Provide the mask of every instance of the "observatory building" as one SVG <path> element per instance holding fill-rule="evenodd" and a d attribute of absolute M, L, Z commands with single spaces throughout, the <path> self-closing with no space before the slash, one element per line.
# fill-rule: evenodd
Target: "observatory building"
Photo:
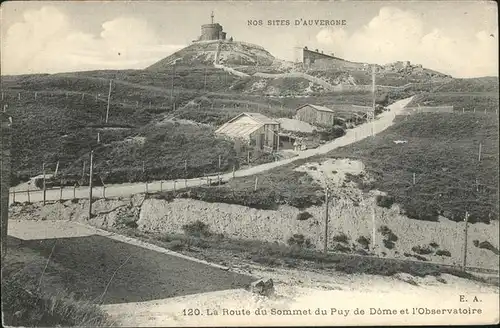
<path fill-rule="evenodd" d="M 211 23 L 209 24 L 203 24 L 201 27 L 201 33 L 200 37 L 194 42 L 199 41 L 220 40 L 225 40 L 226 38 L 226 32 L 223 32 L 223 26 L 218 23 L 214 23 L 214 15 L 212 11 L 211 18 Z"/>

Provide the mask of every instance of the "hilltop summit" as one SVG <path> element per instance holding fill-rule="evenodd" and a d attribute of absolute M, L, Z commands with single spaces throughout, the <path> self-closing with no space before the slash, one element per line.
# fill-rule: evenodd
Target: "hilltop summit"
<path fill-rule="evenodd" d="M 190 45 L 159 61 L 145 69 L 155 71 L 161 71 L 167 69 L 172 65 L 190 66 L 211 65 L 218 64 L 232 66 L 269 66 L 274 62 L 275 58 L 267 51 L 263 47 L 253 44 L 234 41 L 232 37 L 226 39 L 227 33 L 223 31 L 223 27 L 221 24 L 214 22 L 214 15 L 212 11 L 211 18 L 211 23 L 201 25 L 201 35 Z"/>
<path fill-rule="evenodd" d="M 254 44 L 220 39 L 221 40 L 198 41 L 184 48 L 146 68 L 147 70 L 158 71 L 168 70 L 171 65 L 192 66 L 208 65 L 221 64 L 231 66 L 237 66 L 241 65 L 250 66 L 271 66 L 276 58 L 262 47 Z"/>

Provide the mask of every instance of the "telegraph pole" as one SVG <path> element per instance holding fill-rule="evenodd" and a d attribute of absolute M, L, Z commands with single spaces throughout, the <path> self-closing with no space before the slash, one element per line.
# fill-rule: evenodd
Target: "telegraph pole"
<path fill-rule="evenodd" d="M 373 251 L 375 249 L 376 241 L 376 225 L 375 208 L 375 204 L 373 204 L 372 207 L 372 247 Z"/>
<path fill-rule="evenodd" d="M 43 205 L 47 204 L 46 203 L 46 184 L 45 167 L 45 163 L 42 164 L 43 182 Z"/>
<path fill-rule="evenodd" d="M 174 104 L 174 100 L 173 96 L 174 88 L 175 70 L 175 62 L 172 66 L 173 73 L 172 73 L 171 90 L 170 96 L 172 104 Z"/>
<path fill-rule="evenodd" d="M 93 150 L 91 150 L 90 155 L 90 165 L 89 176 L 90 174 L 89 181 L 89 221 L 92 217 L 92 193 L 93 167 Z"/>
<path fill-rule="evenodd" d="M 464 235 L 464 240 L 463 259 L 463 269 L 465 272 L 466 268 L 467 255 L 468 229 L 468 220 L 469 214 L 466 210 L 465 215 L 465 217 L 464 222 L 465 220 Z"/>
<path fill-rule="evenodd" d="M 54 178 L 57 177 L 58 170 L 59 166 L 59 161 L 57 161 L 54 175 Z"/>
<path fill-rule="evenodd" d="M 204 92 L 206 92 L 207 75 L 207 70 L 205 67 L 204 72 Z"/>
<path fill-rule="evenodd" d="M 372 136 L 376 135 L 375 134 L 375 96 L 376 92 L 375 83 L 375 65 L 373 65 L 372 68 L 372 112 Z"/>
<path fill-rule="evenodd" d="M 110 101 L 112 86 L 112 80 L 110 80 L 108 96 L 107 101 L 107 105 L 106 116 L 105 123 L 108 123 L 109 111 L 110 105 Z"/>
<path fill-rule="evenodd" d="M 328 227 L 329 215 L 328 211 L 329 203 L 329 189 L 327 185 L 325 188 L 325 209 L 324 228 L 324 252 L 326 255 L 328 248 Z"/>

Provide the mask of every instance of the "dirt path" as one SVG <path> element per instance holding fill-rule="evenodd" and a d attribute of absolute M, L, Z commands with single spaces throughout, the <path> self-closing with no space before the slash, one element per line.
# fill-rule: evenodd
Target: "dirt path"
<path fill-rule="evenodd" d="M 392 125 L 395 115 L 399 112 L 414 98 L 410 97 L 396 102 L 388 107 L 389 111 L 381 113 L 373 123 L 365 123 L 347 131 L 346 135 L 336 139 L 317 148 L 308 150 L 301 152 L 295 157 L 239 170 L 234 173 L 234 177 L 240 177 L 253 175 L 265 172 L 271 169 L 291 163 L 299 159 L 307 158 L 321 154 L 325 154 L 337 148 L 348 145 L 383 131 Z M 195 178 L 186 180 L 154 181 L 150 183 L 131 183 L 108 185 L 105 190 L 101 187 L 94 188 L 93 195 L 97 198 L 104 198 L 104 192 L 106 197 L 123 197 L 146 192 L 157 192 L 161 190 L 172 190 L 186 187 L 199 186 L 206 183 L 206 178 Z M 88 187 L 82 187 L 80 188 L 66 188 L 62 190 L 56 189 L 46 191 L 46 200 L 53 200 L 79 198 L 84 198 L 88 197 Z M 43 195 L 40 190 L 30 191 L 30 202 L 43 201 Z M 15 196 L 16 202 L 24 202 L 28 201 L 28 197 L 27 193 L 20 193 Z M 221 181 L 227 181 L 233 178 L 233 173 L 221 174 Z M 11 193 L 10 202 L 12 203 L 14 199 Z M 17 190 L 13 187 L 12 191 Z"/>
<path fill-rule="evenodd" d="M 359 324 L 372 325 L 376 323 L 381 325 L 400 323 L 410 319 L 413 325 L 438 322 L 477 323 L 483 320 L 495 322 L 498 304 L 498 288 L 484 285 L 449 275 L 442 275 L 439 279 L 430 275 L 422 278 L 404 274 L 398 274 L 388 277 L 360 274 L 350 275 L 336 272 L 327 274 L 292 269 L 266 268 L 255 265 L 251 267 L 253 276 L 274 280 L 275 295 L 266 298 L 242 289 L 227 290 L 146 302 L 139 302 L 104 306 L 104 309 L 124 326 L 144 327 L 149 326 L 255 326 L 288 325 L 295 326 L 308 325 L 348 325 Z M 466 307 L 459 303 L 459 294 L 471 299 L 476 295 L 482 300 L 480 305 L 467 305 L 484 310 L 484 317 L 470 316 L 443 316 L 439 318 L 435 316 L 399 315 L 401 309 L 418 307 L 431 308 L 453 308 Z M 356 309 L 362 309 L 369 313 L 370 309 L 397 309 L 398 316 L 368 315 L 359 316 L 352 313 Z M 312 315 L 272 315 L 273 308 L 275 311 L 312 310 Z M 225 315 L 224 311 L 243 311 L 251 312 L 243 315 Z M 328 314 L 319 316 L 314 313 L 318 309 L 326 309 Z M 199 315 L 189 315 L 188 309 L 201 311 Z M 254 315 L 257 309 L 261 309 L 261 315 Z M 337 311 L 332 315 L 332 307 Z M 268 314 L 262 316 L 263 310 Z"/>

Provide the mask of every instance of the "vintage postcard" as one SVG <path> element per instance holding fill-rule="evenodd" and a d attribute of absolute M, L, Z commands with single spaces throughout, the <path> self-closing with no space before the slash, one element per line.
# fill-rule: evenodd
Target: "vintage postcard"
<path fill-rule="evenodd" d="M 55 327 L 78 326 L 106 327 L 287 326 L 355 326 L 499 324 L 499 135 L 498 22 L 496 1 L 7 1 L 1 4 L 1 133 L 2 321 L 5 326 Z"/>

